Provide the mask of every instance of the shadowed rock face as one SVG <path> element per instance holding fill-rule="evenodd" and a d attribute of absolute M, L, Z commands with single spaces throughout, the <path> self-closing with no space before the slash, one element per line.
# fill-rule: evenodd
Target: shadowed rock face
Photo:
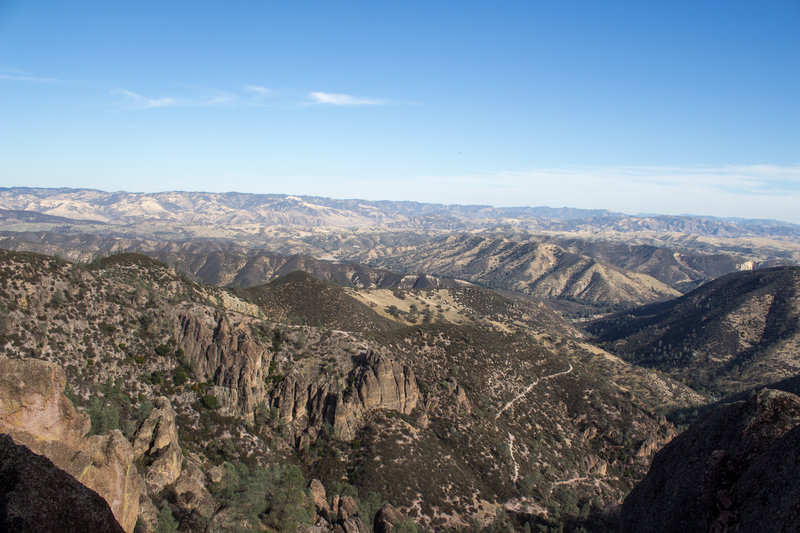
<path fill-rule="evenodd" d="M 32 453 L 26 446 L 16 445 L 9 435 L 0 435 L 0 531 L 11 531 L 19 533 L 35 532 L 39 533 L 48 532 L 71 533 L 99 532 L 120 533 L 124 531 L 115 519 L 106 501 L 96 493 L 56 466 L 48 458 Z"/>
<path fill-rule="evenodd" d="M 133 449 L 120 431 L 115 430 L 102 435 L 83 437 L 91 427 L 87 414 L 77 412 L 63 393 L 66 378 L 63 369 L 54 364 L 34 359 L 18 360 L 0 357 L 0 432 L 9 434 L 13 440 L 50 459 L 54 464 L 103 497 L 108 503 L 115 517 L 126 531 L 132 531 L 136 522 L 141 486 L 139 475 L 133 463 Z"/>
<path fill-rule="evenodd" d="M 800 505 L 796 496 L 800 493 L 800 398 L 790 393 L 765 389 L 745 401 L 720 407 L 705 419 L 696 423 L 666 446 L 655 456 L 649 473 L 626 498 L 621 510 L 621 529 L 626 532 L 707 531 L 797 531 L 800 527 Z"/>

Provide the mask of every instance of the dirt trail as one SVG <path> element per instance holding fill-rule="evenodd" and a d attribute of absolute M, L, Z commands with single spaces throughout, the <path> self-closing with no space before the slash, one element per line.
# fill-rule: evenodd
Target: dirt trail
<path fill-rule="evenodd" d="M 569 367 L 567 370 L 555 373 L 538 379 L 533 382 L 520 393 L 501 408 L 496 415 L 495 420 L 499 419 L 500 415 L 515 403 L 526 395 L 537 385 L 542 382 L 559 376 L 568 374 L 572 372 L 573 368 L 572 364 L 568 361 Z"/>
<path fill-rule="evenodd" d="M 552 482 L 550 490 L 552 493 L 553 487 L 561 485 L 568 485 L 579 482 L 588 481 L 593 481 L 593 478 L 586 476 L 581 476 L 579 477 L 574 477 L 570 479 L 566 480 Z"/>
<path fill-rule="evenodd" d="M 509 451 L 511 460 L 513 464 L 513 473 L 512 480 L 515 484 L 518 480 L 519 476 L 519 466 L 514 457 L 514 440 L 515 438 L 513 434 L 509 432 L 508 434 L 509 440 Z"/>

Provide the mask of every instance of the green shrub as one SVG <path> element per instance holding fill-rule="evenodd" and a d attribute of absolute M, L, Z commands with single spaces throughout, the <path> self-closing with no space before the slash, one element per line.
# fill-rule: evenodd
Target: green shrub
<path fill-rule="evenodd" d="M 202 397 L 202 403 L 204 407 L 210 410 L 215 410 L 219 408 L 220 404 L 219 399 L 215 396 L 211 394 L 207 394 Z"/>
<path fill-rule="evenodd" d="M 157 526 L 153 531 L 156 533 L 174 533 L 178 531 L 178 523 L 175 519 L 170 508 L 169 504 L 165 502 L 162 506 L 157 518 Z"/>
<path fill-rule="evenodd" d="M 171 349 L 169 345 L 165 344 L 162 343 L 155 348 L 155 354 L 161 356 L 161 357 L 165 357 L 169 355 L 171 351 Z"/>
<path fill-rule="evenodd" d="M 179 366 L 173 373 L 172 381 L 175 386 L 179 386 L 185 384 L 188 380 L 188 375 L 185 369 Z"/>
<path fill-rule="evenodd" d="M 263 526 L 279 531 L 295 531 L 299 523 L 310 523 L 314 516 L 314 500 L 305 488 L 306 482 L 299 468 L 289 464 L 272 464 L 265 466 L 256 466 L 251 470 L 245 465 L 241 463 L 235 466 L 229 465 L 221 482 L 211 487 L 220 504 L 217 509 L 231 508 L 253 527 Z"/>

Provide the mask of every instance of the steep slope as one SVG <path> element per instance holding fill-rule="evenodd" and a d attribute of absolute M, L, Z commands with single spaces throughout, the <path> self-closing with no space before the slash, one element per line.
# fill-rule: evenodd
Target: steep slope
<path fill-rule="evenodd" d="M 479 287 L 464 287 L 452 289 L 389 290 L 385 289 L 346 289 L 347 293 L 369 306 L 377 313 L 407 325 L 426 324 L 434 322 L 447 322 L 455 324 L 481 324 L 507 332 L 520 332 L 527 331 L 533 334 L 555 336 L 582 337 L 583 333 L 541 301 L 532 298 L 524 300 L 514 297 L 507 297 L 490 290 Z"/>
<path fill-rule="evenodd" d="M 800 398 L 789 393 L 765 389 L 745 401 L 719 407 L 706 418 L 695 423 L 656 454 L 648 474 L 625 499 L 620 516 L 621 530 L 626 532 L 717 531 L 758 531 L 763 532 L 796 531 L 800 528 L 800 509 L 797 502 L 800 474 Z"/>
<path fill-rule="evenodd" d="M 637 308 L 601 319 L 589 325 L 586 329 L 608 349 L 635 363 L 657 368 L 711 390 L 726 393 L 766 384 L 800 373 L 800 267 L 782 267 L 726 275 L 672 301 Z"/>
<path fill-rule="evenodd" d="M 545 298 L 565 299 L 595 306 L 628 306 L 665 299 L 679 295 L 677 291 L 648 275 L 623 270 L 588 257 L 571 253 L 554 244 L 531 241 L 521 242 L 475 235 L 454 235 L 414 247 L 381 250 L 380 255 L 373 252 L 364 252 L 357 260 L 376 266 L 413 272 L 426 272 L 441 276 L 460 278 L 492 288 L 500 288 Z"/>
<path fill-rule="evenodd" d="M 285 254 L 249 248 L 226 240 L 200 240 L 194 241 L 176 240 L 160 241 L 85 234 L 69 235 L 56 232 L 6 232 L 0 239 L 0 247 L 17 251 L 30 251 L 68 258 L 76 261 L 89 262 L 96 257 L 127 252 L 143 253 L 173 266 L 194 279 L 205 283 L 222 286 L 249 287 L 269 282 L 276 278 L 298 270 L 306 271 L 319 279 L 332 281 L 340 285 L 361 288 L 398 288 L 405 289 L 458 287 L 470 284 L 458 280 L 438 278 L 430 275 L 411 275 L 344 261 L 322 260 L 303 254 Z"/>
<path fill-rule="evenodd" d="M 150 254 L 192 275 L 198 280 L 216 285 L 227 285 L 239 287 L 248 287 L 264 283 L 289 273 L 300 270 L 307 272 L 319 279 L 332 281 L 340 285 L 361 288 L 396 288 L 409 289 L 463 286 L 467 283 L 423 274 L 419 275 L 408 275 L 383 269 L 378 269 L 354 263 L 316 259 L 306 255 L 299 254 L 285 255 L 263 251 L 238 252 L 232 251 L 206 253 L 199 246 L 197 250 L 185 253 L 173 251 L 155 251 Z"/>
<path fill-rule="evenodd" d="M 66 380 L 63 369 L 54 364 L 34 359 L 16 360 L 0 356 L 0 432 L 8 435 L 18 444 L 26 446 L 34 452 L 48 457 L 54 464 L 107 501 L 113 515 L 126 532 L 131 533 L 136 523 L 142 486 L 139 474 L 133 466 L 134 453 L 131 445 L 119 431 L 111 431 L 102 435 L 86 436 L 90 428 L 88 415 L 77 412 L 63 393 Z"/>

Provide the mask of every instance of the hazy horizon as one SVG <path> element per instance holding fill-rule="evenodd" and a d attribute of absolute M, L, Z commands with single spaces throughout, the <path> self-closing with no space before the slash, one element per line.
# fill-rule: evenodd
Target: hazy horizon
<path fill-rule="evenodd" d="M 428 202 L 409 199 L 399 199 L 325 196 L 314 194 L 285 193 L 271 192 L 258 193 L 242 190 L 221 190 L 217 191 L 201 190 L 168 189 L 151 191 L 115 189 L 104 189 L 89 187 L 41 187 L 22 185 L 14 186 L 0 187 L 0 191 L 18 188 L 25 188 L 39 190 L 94 191 L 110 194 L 122 193 L 137 195 L 182 194 L 232 194 L 274 196 L 304 198 L 317 198 L 338 201 L 391 202 L 402 202 L 432 205 L 470 207 L 483 207 L 497 209 L 540 209 L 594 211 L 604 211 L 611 215 L 620 215 L 636 217 L 655 217 L 659 216 L 692 217 L 744 222 L 774 222 L 788 224 L 800 225 L 800 221 L 796 222 L 774 218 L 755 218 L 731 216 L 719 216 L 697 213 L 685 212 L 681 213 L 647 212 L 632 212 L 620 210 L 612 210 L 600 207 L 594 208 L 577 207 L 572 205 L 497 205 L 485 203 L 462 203 Z"/>

